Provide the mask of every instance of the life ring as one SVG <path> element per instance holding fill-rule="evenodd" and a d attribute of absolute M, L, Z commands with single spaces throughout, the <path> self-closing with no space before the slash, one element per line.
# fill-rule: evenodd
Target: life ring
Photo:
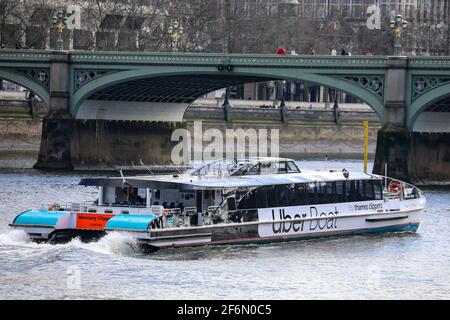
<path fill-rule="evenodd" d="M 401 191 L 401 184 L 397 181 L 393 181 L 389 184 L 388 189 L 388 190 L 390 193 L 397 194 Z"/>

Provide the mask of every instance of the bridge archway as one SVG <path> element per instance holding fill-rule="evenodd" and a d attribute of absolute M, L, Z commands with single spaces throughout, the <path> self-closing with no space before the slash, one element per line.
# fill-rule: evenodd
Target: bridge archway
<path fill-rule="evenodd" d="M 34 93 L 37 96 L 41 98 L 41 99 L 48 108 L 49 104 L 49 92 L 45 88 L 29 78 L 16 72 L 5 69 L 0 69 L 0 79 L 8 81 L 14 83 L 27 89 Z"/>
<path fill-rule="evenodd" d="M 135 70 L 120 71 L 105 75 L 87 83 L 74 92 L 71 101 L 71 112 L 74 117 L 78 118 L 82 110 L 90 107 L 86 102 L 94 98 L 98 101 L 105 101 L 104 106 L 111 105 L 113 101 L 131 102 L 174 103 L 182 104 L 183 113 L 187 106 L 201 96 L 209 92 L 222 88 L 251 82 L 281 80 L 304 81 L 349 93 L 367 103 L 376 113 L 382 122 L 384 118 L 384 101 L 368 90 L 350 81 L 330 75 L 325 74 L 311 73 L 289 68 L 282 69 L 260 68 L 246 68 L 242 70 L 238 67 L 231 72 L 225 71 L 219 72 L 216 67 L 183 67 L 182 71 L 175 67 L 154 67 Z M 201 79 L 207 82 L 203 85 L 191 85 L 196 79 Z M 149 87 L 147 96 L 145 91 L 139 95 L 138 88 L 144 88 L 146 83 Z M 162 83 L 173 87 L 156 88 Z M 186 87 L 181 86 L 180 79 L 186 83 Z"/>
<path fill-rule="evenodd" d="M 414 128 L 418 121 L 419 117 L 422 118 L 427 111 L 431 111 L 430 108 L 435 104 L 445 99 L 450 98 L 450 83 L 449 83 L 431 90 L 418 98 L 412 103 L 408 109 L 407 118 L 407 125 L 410 130 L 414 130 Z"/>

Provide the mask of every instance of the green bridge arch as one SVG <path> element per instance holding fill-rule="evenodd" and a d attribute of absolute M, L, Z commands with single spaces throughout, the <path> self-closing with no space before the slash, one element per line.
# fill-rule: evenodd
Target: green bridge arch
<path fill-rule="evenodd" d="M 450 96 L 450 83 L 448 83 L 437 87 L 422 95 L 418 98 L 408 107 L 407 118 L 407 127 L 412 130 L 416 121 L 420 114 L 426 110 L 430 106 L 434 103 L 446 97 Z"/>
<path fill-rule="evenodd" d="M 40 84 L 24 75 L 17 72 L 11 71 L 7 69 L 0 69 L 0 79 L 2 79 L 14 83 L 23 87 L 31 91 L 36 95 L 40 97 L 47 107 L 49 106 L 49 92 Z"/>
<path fill-rule="evenodd" d="M 305 81 L 345 92 L 359 98 L 370 106 L 376 113 L 382 122 L 384 118 L 384 101 L 368 90 L 348 80 L 337 78 L 330 74 L 321 74 L 314 70 L 307 72 L 294 68 L 281 68 L 240 67 L 236 66 L 232 72 L 222 71 L 218 71 L 216 66 L 185 66 L 181 69 L 175 66 L 152 66 L 138 69 L 124 70 L 111 73 L 100 77 L 89 82 L 71 94 L 70 110 L 72 115 L 76 117 L 80 107 L 84 101 L 88 99 L 94 93 L 112 86 L 136 80 L 164 77 L 173 77 L 190 75 L 199 77 L 211 75 L 218 76 L 248 77 L 259 78 L 263 81 L 280 80 Z M 205 94 L 211 91 L 201 93 Z"/>

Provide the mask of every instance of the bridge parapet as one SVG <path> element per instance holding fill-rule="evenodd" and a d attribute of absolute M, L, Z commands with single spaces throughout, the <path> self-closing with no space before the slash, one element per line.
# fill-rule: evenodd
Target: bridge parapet
<path fill-rule="evenodd" d="M 289 55 L 245 54 L 212 54 L 204 53 L 200 54 L 196 53 L 143 53 L 101 52 L 82 51 L 78 52 L 71 52 L 70 59 L 72 63 L 107 64 L 122 64 L 126 63 L 137 64 L 147 64 L 152 63 L 174 65 L 180 64 L 185 65 L 199 65 L 210 64 L 216 66 L 219 64 L 226 64 L 252 66 L 262 66 L 266 67 L 271 66 L 284 67 L 288 66 L 297 67 L 306 67 L 310 68 L 327 66 L 328 67 L 350 67 L 385 68 L 387 65 L 387 57 L 381 56 L 375 56 L 371 57 L 363 56 L 351 56 Z"/>
<path fill-rule="evenodd" d="M 450 57 L 440 56 L 424 56 L 420 57 L 409 57 L 409 67 L 411 68 L 422 69 L 450 69 Z"/>
<path fill-rule="evenodd" d="M 43 63 L 41 62 L 49 63 L 52 52 L 45 50 L 35 50 L 31 49 L 23 50 L 14 50 L 0 49 L 0 60 L 2 63 L 10 61 L 12 62 L 29 63 Z"/>

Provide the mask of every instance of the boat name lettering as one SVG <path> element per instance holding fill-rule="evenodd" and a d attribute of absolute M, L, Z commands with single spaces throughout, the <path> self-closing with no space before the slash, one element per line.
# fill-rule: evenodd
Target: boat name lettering
<path fill-rule="evenodd" d="M 303 231 L 306 229 L 313 231 L 318 229 L 321 230 L 327 229 L 328 230 L 337 228 L 337 218 L 335 218 L 339 213 L 336 206 L 334 212 L 319 212 L 316 207 L 309 207 L 309 218 L 324 217 L 326 216 L 334 218 L 322 219 L 317 219 L 305 221 L 285 221 L 277 223 L 272 223 L 272 230 L 274 234 L 284 233 L 288 233 L 292 230 L 295 232 Z M 272 217 L 273 221 L 282 220 L 286 220 L 307 218 L 308 214 L 306 213 L 290 215 L 285 213 L 285 209 L 278 209 L 278 215 L 276 212 L 277 210 L 272 209 Z"/>
<path fill-rule="evenodd" d="M 81 213 L 77 213 L 76 218 L 76 228 L 79 229 L 104 230 L 105 226 L 109 219 L 113 217 L 113 215 L 109 214 L 103 214 Z"/>
<path fill-rule="evenodd" d="M 364 205 L 355 204 L 354 207 L 355 211 L 371 210 L 375 210 L 382 209 L 383 207 L 382 203 L 371 203 L 369 204 L 362 204 Z"/>
<path fill-rule="evenodd" d="M 111 216 L 110 215 L 106 216 L 98 215 L 79 215 L 78 218 L 80 220 L 86 220 L 97 221 L 95 220 L 102 221 L 107 221 L 109 220 Z"/>

